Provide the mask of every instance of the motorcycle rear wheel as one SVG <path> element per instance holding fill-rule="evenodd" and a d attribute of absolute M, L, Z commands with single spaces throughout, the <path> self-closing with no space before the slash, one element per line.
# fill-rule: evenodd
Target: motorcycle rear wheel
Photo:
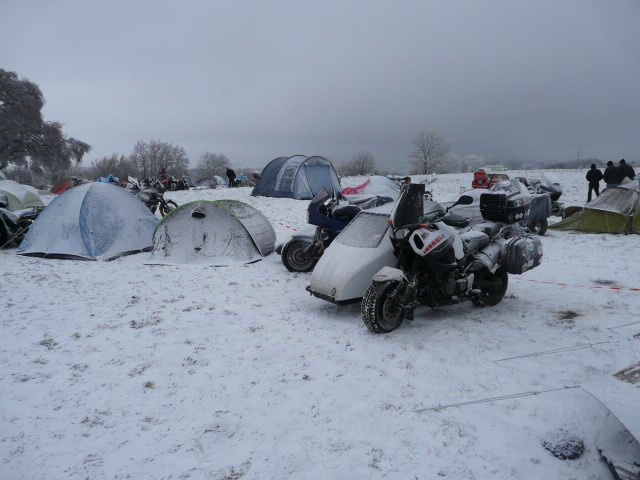
<path fill-rule="evenodd" d="M 481 293 L 478 297 L 472 297 L 471 300 L 474 305 L 480 307 L 489 307 L 497 305 L 503 298 L 506 293 L 508 286 L 508 272 L 504 267 L 500 267 L 494 274 L 488 273 L 481 278 L 477 278 L 474 284 L 474 288 L 480 289 Z"/>
<path fill-rule="evenodd" d="M 535 234 L 542 236 L 544 236 L 548 228 L 549 224 L 547 219 L 545 219 L 540 222 L 533 224 L 531 224 L 527 226 L 530 231 Z"/>
<path fill-rule="evenodd" d="M 384 333 L 388 333 L 398 328 L 402 323 L 407 315 L 407 311 L 402 309 L 398 302 L 397 298 L 390 296 L 394 289 L 398 286 L 399 282 L 395 281 L 389 281 L 382 283 L 372 283 L 368 288 L 363 297 L 361 304 L 361 309 L 362 319 L 367 328 L 372 332 L 377 334 Z"/>
<path fill-rule="evenodd" d="M 306 245 L 294 240 L 289 242 L 283 247 L 281 255 L 282 262 L 287 269 L 292 272 L 308 272 L 312 270 L 317 262 L 313 255 L 305 251 Z"/>
<path fill-rule="evenodd" d="M 175 201 L 171 200 L 166 201 L 166 206 L 162 204 L 160 206 L 160 212 L 163 217 L 165 216 L 178 207 L 178 205 Z"/>

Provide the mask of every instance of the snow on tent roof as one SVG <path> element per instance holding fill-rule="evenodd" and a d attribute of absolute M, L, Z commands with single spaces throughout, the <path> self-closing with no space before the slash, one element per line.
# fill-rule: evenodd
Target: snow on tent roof
<path fill-rule="evenodd" d="M 31 189 L 17 182 L 10 180 L 2 180 L 0 183 L 0 193 L 7 195 L 9 202 L 9 210 L 18 210 L 30 207 L 41 206 L 45 205 L 39 194 L 35 192 Z"/>
<path fill-rule="evenodd" d="M 371 176 L 363 183 L 355 187 L 346 187 L 340 192 L 344 195 L 359 195 L 361 194 L 385 196 L 397 199 L 400 194 L 400 188 L 398 184 L 389 178 L 383 176 L 375 175 L 376 176 Z"/>
<path fill-rule="evenodd" d="M 572 230 L 587 233 L 603 233 L 626 234 L 631 233 L 640 234 L 640 185 L 638 180 L 625 179 L 618 187 L 606 187 L 597 198 L 586 205 L 583 209 L 548 228 L 559 230 Z"/>
<path fill-rule="evenodd" d="M 161 220 L 154 233 L 154 243 L 151 264 L 203 264 L 221 266 L 255 262 L 274 251 L 276 236 L 274 229 L 268 219 L 254 207 L 236 200 L 220 200 L 216 201 L 195 201 L 182 205 Z"/>
<path fill-rule="evenodd" d="M 311 199 L 324 188 L 329 192 L 339 192 L 341 188 L 338 176 L 333 166 L 326 158 L 318 156 L 307 157 L 303 155 L 296 155 L 289 157 L 280 157 L 273 160 L 263 168 L 258 182 L 251 193 L 252 196 L 263 196 L 302 199 Z"/>
<path fill-rule="evenodd" d="M 92 182 L 72 188 L 55 198 L 40 214 L 34 223 L 17 251 L 19 255 L 53 258 L 96 260 L 110 260 L 118 257 L 151 249 L 154 230 L 158 220 L 140 200 L 126 190 L 111 184 Z"/>

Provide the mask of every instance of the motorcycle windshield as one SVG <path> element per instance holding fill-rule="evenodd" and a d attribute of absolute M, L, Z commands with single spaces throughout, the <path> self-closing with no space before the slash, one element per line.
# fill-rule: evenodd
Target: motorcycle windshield
<path fill-rule="evenodd" d="M 399 227 L 417 222 L 424 214 L 424 200 L 425 184 L 406 184 L 403 188 L 395 210 L 392 216 L 392 221 L 395 228 Z"/>
<path fill-rule="evenodd" d="M 324 187 L 322 190 L 317 194 L 313 198 L 310 203 L 308 208 L 311 209 L 318 206 L 322 204 L 327 200 L 331 198 L 331 196 Z"/>
<path fill-rule="evenodd" d="M 362 211 L 350 222 L 338 236 L 335 241 L 344 245 L 352 247 L 365 248 L 375 248 L 379 246 L 389 227 L 389 214 L 374 213 L 367 211 Z"/>

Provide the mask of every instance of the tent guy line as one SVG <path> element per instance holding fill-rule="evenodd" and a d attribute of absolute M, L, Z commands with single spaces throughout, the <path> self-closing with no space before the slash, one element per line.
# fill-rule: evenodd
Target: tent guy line
<path fill-rule="evenodd" d="M 444 405 L 414 410 L 414 413 L 420 413 L 428 411 L 438 411 L 449 408 L 456 407 L 465 406 L 482 403 L 486 403 L 528 396 L 532 396 L 547 393 L 579 388 L 580 388 L 579 384 L 572 386 L 562 386 L 564 387 L 545 390 L 524 392 L 514 394 L 499 396 L 459 403 Z"/>
<path fill-rule="evenodd" d="M 620 291 L 640 292 L 640 288 L 632 287 L 618 287 L 596 286 L 588 285 L 572 284 L 557 282 L 546 281 L 531 279 L 527 279 L 519 277 L 515 277 L 516 280 L 526 281 L 565 287 L 585 288 L 596 289 L 600 289 Z"/>

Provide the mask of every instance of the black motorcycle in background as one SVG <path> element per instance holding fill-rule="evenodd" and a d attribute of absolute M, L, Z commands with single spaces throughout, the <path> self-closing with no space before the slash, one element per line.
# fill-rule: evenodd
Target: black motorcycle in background
<path fill-rule="evenodd" d="M 19 246 L 27 233 L 30 227 L 45 207 L 29 207 L 25 209 L 17 210 L 10 210 L 8 207 L 8 199 L 6 195 L 0 195 L 0 248 L 14 246 Z"/>
<path fill-rule="evenodd" d="M 154 215 L 157 210 L 164 217 L 179 206 L 174 200 L 165 200 L 164 195 L 164 186 L 156 179 L 149 180 L 149 186 L 145 187 L 136 179 L 129 176 L 128 181 L 130 188 L 136 195 L 150 210 Z"/>

